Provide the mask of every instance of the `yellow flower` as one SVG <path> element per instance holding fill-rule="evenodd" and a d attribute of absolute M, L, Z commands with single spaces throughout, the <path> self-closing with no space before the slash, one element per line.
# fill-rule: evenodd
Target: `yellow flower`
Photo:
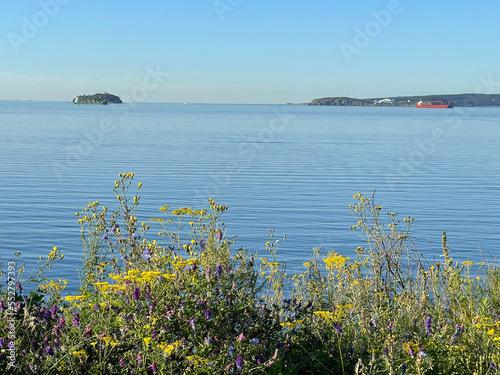
<path fill-rule="evenodd" d="M 152 339 L 150 338 L 152 337 L 146 337 L 143 339 L 146 345 L 147 346 L 148 346 Z"/>
<path fill-rule="evenodd" d="M 462 265 L 466 265 L 467 266 L 475 264 L 475 262 L 471 261 L 466 261 L 462 262 Z"/>
<path fill-rule="evenodd" d="M 86 350 L 82 350 L 78 351 L 74 351 L 72 354 L 76 356 L 83 356 L 88 357 L 85 351 Z"/>
<path fill-rule="evenodd" d="M 107 282 L 96 282 L 95 285 L 101 292 L 103 292 L 107 291 L 110 287 L 109 283 Z"/>
<path fill-rule="evenodd" d="M 69 302 L 74 302 L 80 300 L 84 298 L 84 296 L 68 296 L 64 297 L 65 300 Z"/>
<path fill-rule="evenodd" d="M 317 315 L 321 316 L 322 318 L 327 319 L 331 317 L 332 316 L 332 312 L 328 311 L 315 311 L 314 314 Z"/>
<path fill-rule="evenodd" d="M 494 333 L 494 329 L 493 328 L 491 329 L 486 333 L 489 335 L 493 335 Z"/>

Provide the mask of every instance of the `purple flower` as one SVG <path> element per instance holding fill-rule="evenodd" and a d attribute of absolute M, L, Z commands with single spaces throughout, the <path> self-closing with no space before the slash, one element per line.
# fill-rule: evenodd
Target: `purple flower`
<path fill-rule="evenodd" d="M 408 344 L 408 348 L 409 354 L 412 358 L 414 354 L 413 351 L 411 344 Z"/>
<path fill-rule="evenodd" d="M 0 348 L 4 346 L 5 344 L 5 339 L 4 338 L 0 338 Z"/>
<path fill-rule="evenodd" d="M 135 233 L 131 236 L 135 239 L 137 239 L 141 236 L 140 235 L 139 233 Z"/>
<path fill-rule="evenodd" d="M 387 328 L 387 330 L 391 330 L 393 326 L 393 322 L 391 320 Z"/>
<path fill-rule="evenodd" d="M 258 338 L 255 338 L 251 339 L 249 343 L 253 345 L 255 345 L 259 343 L 259 339 Z"/>
<path fill-rule="evenodd" d="M 212 311 L 209 309 L 208 308 L 205 312 L 205 316 L 207 320 L 210 319 L 211 319 L 212 315 Z"/>
<path fill-rule="evenodd" d="M 101 238 L 103 240 L 107 239 L 107 233 L 104 233 Z"/>
<path fill-rule="evenodd" d="M 233 346 L 229 346 L 228 351 L 228 352 L 231 358 L 232 357 L 233 357 L 234 352 L 234 348 Z"/>
<path fill-rule="evenodd" d="M 257 364 L 262 364 L 264 363 L 264 359 L 262 354 L 260 354 L 257 360 Z"/>
<path fill-rule="evenodd" d="M 138 353 L 137 356 L 137 362 L 141 363 L 141 359 L 142 361 L 140 353 Z"/>
<path fill-rule="evenodd" d="M 120 358 L 119 364 L 120 368 L 123 368 L 125 363 L 124 362 L 123 357 L 121 360 Z"/>
<path fill-rule="evenodd" d="M 18 290 L 19 290 L 19 293 L 21 293 L 23 289 L 19 281 L 16 281 L 16 285 Z"/>
<path fill-rule="evenodd" d="M 89 326 L 89 328 L 87 328 L 85 332 L 84 337 L 89 338 L 92 336 L 92 330 Z"/>
<path fill-rule="evenodd" d="M 152 338 L 154 341 L 157 337 L 157 333 L 156 330 L 153 330 L 152 334 Z"/>
<path fill-rule="evenodd" d="M 52 349 L 49 345 L 46 349 L 47 354 L 50 356 L 54 356 L 55 354 L 53 349 Z"/>
<path fill-rule="evenodd" d="M 402 367 L 402 371 L 401 374 L 404 375 L 406 373 L 407 365 L 406 363 L 403 363 Z"/>
<path fill-rule="evenodd" d="M 142 255 L 142 257 L 144 260 L 148 260 L 150 257 L 150 252 L 146 249 Z"/>
<path fill-rule="evenodd" d="M 455 331 L 451 338 L 451 343 L 455 343 L 454 342 L 459 335 L 461 331 L 461 326 L 458 324 L 456 324 Z"/>
<path fill-rule="evenodd" d="M 200 249 L 203 250 L 204 250 L 205 246 L 205 241 L 204 239 L 200 239 L 199 244 Z"/>
<path fill-rule="evenodd" d="M 60 329 L 64 326 L 65 322 L 64 317 L 62 314 L 61 316 L 58 323 L 56 327 L 58 328 L 56 329 Z"/>
<path fill-rule="evenodd" d="M 5 307 L 2 301 L 0 299 L 0 309 L 1 311 L 5 311 Z"/>
<path fill-rule="evenodd" d="M 133 299 L 137 301 L 138 299 L 139 301 L 140 296 L 140 292 L 138 287 L 136 286 L 135 285 L 133 292 Z"/>
<path fill-rule="evenodd" d="M 54 303 L 51 309 L 51 314 L 52 318 L 56 319 L 55 318 L 57 317 L 56 312 L 57 314 L 57 305 L 55 304 Z"/>
<path fill-rule="evenodd" d="M 157 372 L 158 368 L 157 370 L 157 367 L 154 362 L 153 362 L 151 366 L 152 373 L 153 372 Z"/>
<path fill-rule="evenodd" d="M 337 322 L 335 322 L 334 325 L 335 330 L 340 334 L 342 334 L 343 331 L 341 329 Z"/>
<path fill-rule="evenodd" d="M 45 320 L 47 324 L 49 324 L 51 320 L 51 312 L 48 310 L 44 310 L 43 313 L 43 317 Z"/>
<path fill-rule="evenodd" d="M 238 370 L 241 370 L 242 369 L 243 359 L 242 355 L 240 354 L 238 354 L 236 361 L 236 366 Z"/>
<path fill-rule="evenodd" d="M 219 263 L 216 268 L 216 272 L 218 277 L 220 277 L 222 274 L 223 270 L 221 265 Z"/>
<path fill-rule="evenodd" d="M 192 316 L 189 320 L 189 323 L 194 331 L 195 327 L 196 328 L 195 318 L 193 317 Z"/>
<path fill-rule="evenodd" d="M 383 355 L 386 356 L 388 355 L 388 349 L 389 348 L 385 347 L 383 349 Z"/>
<path fill-rule="evenodd" d="M 78 327 L 79 323 L 79 312 L 76 312 L 74 316 L 73 325 L 76 327 Z"/>
<path fill-rule="evenodd" d="M 429 336 L 432 335 L 432 327 L 431 322 L 431 318 L 430 316 L 426 318 L 425 323 L 427 333 Z"/>

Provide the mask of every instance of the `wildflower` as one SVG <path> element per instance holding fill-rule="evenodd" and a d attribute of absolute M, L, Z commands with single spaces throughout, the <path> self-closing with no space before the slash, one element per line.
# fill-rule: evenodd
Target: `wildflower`
<path fill-rule="evenodd" d="M 393 322 L 391 320 L 387 328 L 387 330 L 391 330 L 393 326 Z"/>
<path fill-rule="evenodd" d="M 404 375 L 406 373 L 407 365 L 408 364 L 404 363 L 403 362 L 401 374 Z"/>
<path fill-rule="evenodd" d="M 205 312 L 205 316 L 207 320 L 211 319 L 212 315 L 212 311 L 209 309 L 208 308 Z"/>
<path fill-rule="evenodd" d="M 139 240 L 140 234 L 138 233 L 134 233 L 132 236 L 133 238 L 137 240 L 138 238 Z"/>
<path fill-rule="evenodd" d="M 105 233 L 104 233 L 101 238 L 103 240 L 107 239 L 107 235 L 109 234 Z"/>
<path fill-rule="evenodd" d="M 427 333 L 429 336 L 432 335 L 431 318 L 430 316 L 426 318 L 425 323 Z"/>
<path fill-rule="evenodd" d="M 408 351 L 410 356 L 413 357 L 414 354 L 411 343 L 409 343 L 408 346 Z"/>
<path fill-rule="evenodd" d="M 137 355 L 137 362 L 140 363 L 141 363 L 141 356 L 139 352 Z"/>
<path fill-rule="evenodd" d="M 49 345 L 46 349 L 47 354 L 50 356 L 54 356 L 55 354 L 53 349 L 52 349 Z"/>
<path fill-rule="evenodd" d="M 389 348 L 385 347 L 383 349 L 383 355 L 386 356 L 388 355 L 388 349 Z"/>
<path fill-rule="evenodd" d="M 193 330 L 195 330 L 196 325 L 195 320 L 194 316 L 193 318 L 192 316 L 189 320 L 189 324 L 190 324 Z"/>
<path fill-rule="evenodd" d="M 65 322 L 63 314 L 60 318 L 58 323 L 56 327 L 57 329 L 61 329 L 64 325 Z"/>
<path fill-rule="evenodd" d="M 204 250 L 205 246 L 205 242 L 204 239 L 200 239 L 199 244 L 200 249 L 203 250 Z"/>
<path fill-rule="evenodd" d="M 76 327 L 78 327 L 79 323 L 79 312 L 76 312 L 74 316 L 73 325 Z"/>
<path fill-rule="evenodd" d="M 89 338 L 92 336 L 92 330 L 89 326 L 89 328 L 87 328 L 85 332 L 84 337 Z"/>
<path fill-rule="evenodd" d="M 244 338 L 244 336 L 243 332 L 237 337 L 237 341 L 240 342 L 242 342 Z"/>
<path fill-rule="evenodd" d="M 4 346 L 5 344 L 5 339 L 4 338 L 0 338 L 0 348 Z"/>
<path fill-rule="evenodd" d="M 218 277 L 220 277 L 221 276 L 223 271 L 222 266 L 221 264 L 218 264 L 216 268 L 216 272 Z"/>
<path fill-rule="evenodd" d="M 264 360 L 263 356 L 264 355 L 260 354 L 257 360 L 257 364 L 263 364 Z"/>
<path fill-rule="evenodd" d="M 124 362 L 123 357 L 121 360 L 120 358 L 119 364 L 120 368 L 123 368 L 125 363 Z"/>
<path fill-rule="evenodd" d="M 1 300 L 0 301 L 0 309 L 2 312 L 5 311 L 5 306 Z"/>
<path fill-rule="evenodd" d="M 234 348 L 233 346 L 229 346 L 228 351 L 230 357 L 233 357 L 234 352 Z"/>
<path fill-rule="evenodd" d="M 242 369 L 243 359 L 242 355 L 240 354 L 238 354 L 236 361 L 236 366 L 238 370 L 241 370 Z"/>
<path fill-rule="evenodd" d="M 335 330 L 339 333 L 337 334 L 342 334 L 343 331 L 341 329 L 338 323 L 336 322 L 335 321 L 334 326 Z"/>
<path fill-rule="evenodd" d="M 147 260 L 150 258 L 150 253 L 147 249 L 143 252 L 142 257 L 142 259 Z"/>
<path fill-rule="evenodd" d="M 450 343 L 454 343 L 454 342 L 460 333 L 461 329 L 461 326 L 458 324 L 456 324 L 455 331 L 452 336 L 450 342 Z"/>
<path fill-rule="evenodd" d="M 251 339 L 249 343 L 253 345 L 255 345 L 259 343 L 259 339 L 258 338 L 255 338 Z"/>
<path fill-rule="evenodd" d="M 137 301 L 138 299 L 139 301 L 140 296 L 140 292 L 138 287 L 136 286 L 135 285 L 133 292 L 133 299 Z"/>
<path fill-rule="evenodd" d="M 54 303 L 51 309 L 51 314 L 52 318 L 56 319 L 55 318 L 57 317 L 56 312 L 57 314 L 57 305 L 55 304 Z"/>
<path fill-rule="evenodd" d="M 158 369 L 157 368 L 156 364 L 153 362 L 151 366 L 152 373 L 153 372 L 157 372 Z"/>
<path fill-rule="evenodd" d="M 19 291 L 19 293 L 21 293 L 23 289 L 19 281 L 16 281 L 16 286 Z"/>

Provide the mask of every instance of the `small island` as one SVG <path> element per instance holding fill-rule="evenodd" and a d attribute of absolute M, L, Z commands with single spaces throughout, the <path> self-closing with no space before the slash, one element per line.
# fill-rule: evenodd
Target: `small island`
<path fill-rule="evenodd" d="M 393 97 L 386 97 L 361 99 L 346 97 L 331 97 L 315 99 L 308 105 L 333 106 L 414 106 L 420 101 L 432 101 L 439 100 L 452 103 L 455 107 L 467 107 L 500 106 L 500 94 L 444 94 L 442 95 L 405 96 Z"/>
<path fill-rule="evenodd" d="M 92 95 L 80 95 L 73 99 L 73 104 L 86 104 L 103 105 L 107 105 L 108 103 L 117 104 L 123 103 L 118 96 L 104 92 L 101 93 L 99 93 Z"/>

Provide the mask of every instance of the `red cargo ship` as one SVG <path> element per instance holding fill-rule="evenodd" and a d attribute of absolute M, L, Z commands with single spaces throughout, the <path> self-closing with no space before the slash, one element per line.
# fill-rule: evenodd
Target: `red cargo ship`
<path fill-rule="evenodd" d="M 453 108 L 453 104 L 451 103 L 445 103 L 441 100 L 434 100 L 432 101 L 428 101 L 424 102 L 420 101 L 416 106 L 418 108 Z"/>

